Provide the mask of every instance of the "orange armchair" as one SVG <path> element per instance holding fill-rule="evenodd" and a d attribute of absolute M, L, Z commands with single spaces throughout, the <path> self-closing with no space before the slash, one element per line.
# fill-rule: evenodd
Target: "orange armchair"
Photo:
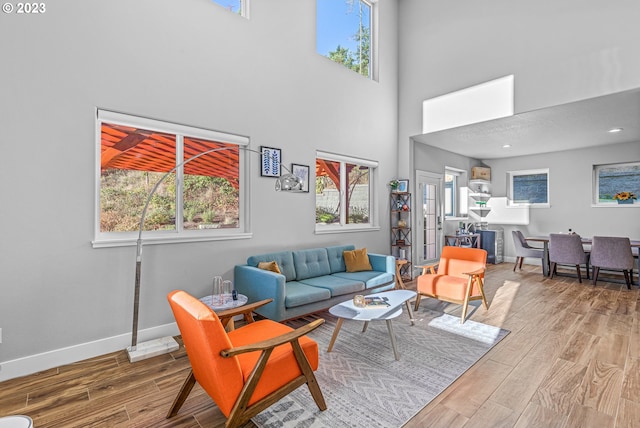
<path fill-rule="evenodd" d="M 219 313 L 220 317 L 207 306 L 186 292 L 177 290 L 170 293 L 168 299 L 178 325 L 192 369 L 167 415 L 169 419 L 177 413 L 197 381 L 227 418 L 226 427 L 238 427 L 297 388 L 306 383 L 320 411 L 327 408 L 321 391 L 313 372 L 318 368 L 318 344 L 305 335 L 325 322 L 322 318 L 295 330 L 282 324 L 269 320 L 253 321 L 252 310 L 271 301 L 270 299 Z M 240 328 L 227 332 L 225 326 L 233 316 L 243 314 L 248 324 Z"/>
<path fill-rule="evenodd" d="M 417 277 L 417 294 L 415 308 L 417 312 L 421 299 L 421 295 L 449 302 L 463 305 L 461 323 L 464 323 L 467 314 L 468 302 L 472 300 L 482 300 L 484 307 L 488 310 L 488 306 L 483 289 L 483 281 L 486 265 L 487 251 L 481 249 L 450 246 L 444 246 L 442 252 L 440 260 L 438 264 L 423 266 L 423 273 Z"/>

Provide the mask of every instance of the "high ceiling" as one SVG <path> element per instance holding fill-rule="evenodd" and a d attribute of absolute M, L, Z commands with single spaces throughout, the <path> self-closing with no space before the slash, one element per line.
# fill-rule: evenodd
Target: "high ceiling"
<path fill-rule="evenodd" d="M 415 136 L 414 140 L 425 144 L 481 160 L 519 156 L 613 144 L 640 141 L 640 89 L 636 89 L 604 96 L 523 113 L 508 117 L 431 133 Z M 621 132 L 609 134 L 608 130 L 615 127 L 624 128 Z M 510 148 L 502 148 L 509 143 Z"/>

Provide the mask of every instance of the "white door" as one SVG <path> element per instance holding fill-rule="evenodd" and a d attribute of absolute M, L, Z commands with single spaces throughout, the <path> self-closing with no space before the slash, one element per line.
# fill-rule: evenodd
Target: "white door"
<path fill-rule="evenodd" d="M 416 234 L 416 259 L 414 265 L 422 265 L 436 262 L 440 259 L 441 245 L 443 237 L 443 216 L 441 200 L 441 191 L 443 183 L 443 176 L 440 174 L 431 173 L 423 171 L 416 171 L 417 194 L 416 201 Z"/>

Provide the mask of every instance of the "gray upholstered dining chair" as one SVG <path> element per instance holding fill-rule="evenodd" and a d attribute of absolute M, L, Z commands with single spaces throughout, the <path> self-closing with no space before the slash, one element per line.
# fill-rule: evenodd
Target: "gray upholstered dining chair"
<path fill-rule="evenodd" d="M 592 241 L 591 252 L 591 264 L 593 268 L 593 284 L 596 285 L 600 269 L 611 270 L 622 270 L 624 274 L 627 287 L 629 290 L 633 277 L 634 257 L 632 251 L 629 238 L 623 237 L 612 237 L 594 236 Z"/>
<path fill-rule="evenodd" d="M 584 251 L 580 235 L 576 234 L 550 234 L 549 247 L 550 275 L 551 279 L 556 272 L 557 265 L 571 265 L 576 267 L 577 275 L 580 283 L 582 283 L 580 265 L 585 265 L 587 278 L 589 280 L 589 254 Z"/>
<path fill-rule="evenodd" d="M 542 248 L 538 248 L 530 246 L 527 242 L 524 236 L 521 231 L 517 230 L 513 230 L 512 233 L 515 248 L 516 256 L 516 261 L 514 265 L 513 271 L 515 272 L 517 266 L 522 270 L 522 264 L 525 257 L 543 259 L 544 251 Z"/>

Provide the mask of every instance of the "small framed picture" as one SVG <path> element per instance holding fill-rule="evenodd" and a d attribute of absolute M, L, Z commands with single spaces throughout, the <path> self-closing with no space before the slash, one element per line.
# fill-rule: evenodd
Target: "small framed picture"
<path fill-rule="evenodd" d="M 261 176 L 272 177 L 280 177 L 281 173 L 281 150 L 277 148 L 274 148 L 262 146 L 260 147 L 261 157 Z"/>
<path fill-rule="evenodd" d="M 404 193 L 408 192 L 409 186 L 409 180 L 398 180 L 398 185 L 395 191 L 395 193 Z"/>
<path fill-rule="evenodd" d="M 299 178 L 302 183 L 302 191 L 309 192 L 309 176 L 310 168 L 308 165 L 304 165 L 292 163 L 291 166 L 291 170 L 292 174 Z"/>

